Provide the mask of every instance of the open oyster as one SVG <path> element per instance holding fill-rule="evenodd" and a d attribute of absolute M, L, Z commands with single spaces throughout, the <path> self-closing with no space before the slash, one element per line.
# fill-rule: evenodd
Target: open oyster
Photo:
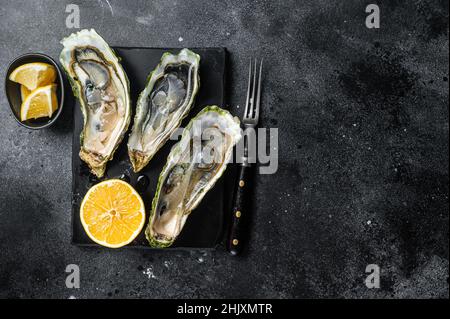
<path fill-rule="evenodd" d="M 240 121 L 228 112 L 216 106 L 210 106 L 205 108 L 194 118 L 190 122 L 183 132 L 181 139 L 178 143 L 174 145 L 168 157 L 167 162 L 159 177 L 156 193 L 153 199 L 149 222 L 145 234 L 151 246 L 158 247 L 166 247 L 171 245 L 180 233 L 191 211 L 198 205 L 205 195 L 213 186 L 223 173 L 232 155 L 233 146 L 241 139 Z"/>
<path fill-rule="evenodd" d="M 80 158 L 88 164 L 92 173 L 101 178 L 104 174 L 107 162 L 113 157 L 113 153 L 120 143 L 128 127 L 131 116 L 131 109 L 128 79 L 115 54 L 102 37 L 97 34 L 95 30 L 82 30 L 69 36 L 61 41 L 64 47 L 60 56 L 60 60 L 69 78 L 74 94 L 79 99 L 84 118 L 84 126 L 80 137 L 81 141 Z"/>
<path fill-rule="evenodd" d="M 192 106 L 199 87 L 199 68 L 200 56 L 187 49 L 183 49 L 176 55 L 169 53 L 163 54 L 160 63 L 150 74 L 145 88 L 141 93 L 138 99 L 133 127 L 128 142 L 128 150 L 131 163 L 136 173 L 146 166 L 157 151 L 161 148 L 171 135 L 180 125 L 182 120 L 189 112 Z"/>

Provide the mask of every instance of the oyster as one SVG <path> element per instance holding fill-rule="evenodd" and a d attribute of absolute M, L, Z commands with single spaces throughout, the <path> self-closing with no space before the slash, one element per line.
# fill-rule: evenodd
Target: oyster
<path fill-rule="evenodd" d="M 149 222 L 145 232 L 150 245 L 156 247 L 166 247 L 171 245 L 180 233 L 191 211 L 198 205 L 205 195 L 213 186 L 223 173 L 232 155 L 233 146 L 241 139 L 240 121 L 228 112 L 216 106 L 210 106 L 205 108 L 194 118 L 190 122 L 184 130 L 180 141 L 173 146 L 166 163 L 159 177 L 156 193 L 153 199 Z"/>
<path fill-rule="evenodd" d="M 183 49 L 176 55 L 167 52 L 163 55 L 159 64 L 150 74 L 145 88 L 140 94 L 137 103 L 135 119 L 128 142 L 128 152 L 133 169 L 136 173 L 146 166 L 157 151 L 161 148 L 171 135 L 180 125 L 182 120 L 190 111 L 199 88 L 199 68 L 200 56 L 187 49 Z"/>
<path fill-rule="evenodd" d="M 79 154 L 81 159 L 88 164 L 92 172 L 99 177 L 103 177 L 107 162 L 112 159 L 115 150 L 122 140 L 130 122 L 131 114 L 131 109 L 129 87 L 129 81 L 116 55 L 102 37 L 97 34 L 95 30 L 90 30 L 82 30 L 69 36 L 61 41 L 64 47 L 60 55 L 60 61 L 66 72 L 70 81 L 74 94 L 79 100 L 84 119 L 84 126 L 80 138 L 81 149 Z"/>

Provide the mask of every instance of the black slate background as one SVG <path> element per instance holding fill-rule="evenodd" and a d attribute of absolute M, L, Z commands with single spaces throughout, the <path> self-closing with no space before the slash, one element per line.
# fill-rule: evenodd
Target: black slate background
<path fill-rule="evenodd" d="M 230 53 L 230 85 L 229 104 L 235 114 L 241 114 L 245 93 L 247 63 L 251 56 L 264 56 L 266 66 L 265 71 L 261 127 L 279 127 L 279 166 L 276 175 L 258 175 L 255 193 L 256 206 L 248 253 L 240 258 L 230 258 L 224 250 L 187 252 L 127 250 L 114 251 L 94 248 L 80 248 L 70 245 L 71 167 L 71 104 L 67 104 L 63 116 L 54 127 L 40 131 L 29 131 L 17 124 L 10 113 L 3 90 L 0 96 L 0 297 L 68 298 L 151 297 L 303 297 L 308 298 L 331 297 L 361 298 L 448 297 L 448 70 L 448 1 L 311 1 L 120 1 L 116 0 L 80 1 L 12 1 L 0 0 L 0 68 L 3 77 L 10 60 L 25 52 L 41 52 L 57 57 L 61 48 L 59 40 L 73 31 L 65 28 L 66 3 L 80 4 L 82 28 L 94 28 L 113 46 L 190 47 L 227 47 Z M 365 28 L 365 6 L 375 2 L 381 7 L 381 29 Z M 67 289 L 65 285 L 65 266 L 72 263 L 81 266 L 81 289 Z M 366 266 L 373 263 L 381 266 L 381 288 L 369 290 L 364 284 Z"/>
<path fill-rule="evenodd" d="M 126 134 L 123 141 L 114 154 L 114 159 L 109 162 L 105 175 L 100 179 L 91 174 L 88 167 L 79 157 L 80 143 L 80 137 L 83 127 L 83 117 L 80 105 L 77 100 L 73 109 L 73 118 L 74 124 L 72 146 L 73 199 L 72 204 L 72 242 L 77 245 L 91 246 L 96 245 L 85 232 L 80 217 L 80 207 L 84 197 L 92 186 L 106 179 L 128 177 L 128 183 L 139 191 L 149 214 L 158 181 L 159 176 L 176 141 L 168 140 L 152 159 L 152 164 L 147 166 L 138 173 L 134 173 L 129 158 L 127 145 L 128 141 L 128 134 Z M 213 249 L 220 244 L 230 215 L 231 205 L 231 192 L 227 191 L 234 182 L 233 170 L 231 165 L 223 176 L 205 196 L 195 210 L 195 214 L 190 215 L 182 231 L 175 242 L 170 248 L 207 249 Z M 191 120 L 195 116 L 208 105 L 224 105 L 226 96 L 226 50 L 222 48 L 190 48 L 200 55 L 200 63 L 199 72 L 201 89 L 196 96 L 193 107 L 180 126 L 185 127 Z M 137 101 L 148 80 L 149 73 L 153 71 L 160 61 L 163 54 L 167 52 L 178 54 L 180 50 L 148 48 L 133 48 L 113 47 L 114 51 L 121 59 L 121 63 L 126 73 L 130 83 L 130 101 Z M 145 235 L 145 226 L 138 236 L 126 247 L 137 246 L 147 249 L 151 249 Z M 144 174 L 148 179 L 148 186 L 144 188 L 137 185 L 137 179 Z M 132 102 L 132 111 L 134 119 L 136 103 Z M 133 120 L 130 124 L 130 131 L 133 126 Z"/>

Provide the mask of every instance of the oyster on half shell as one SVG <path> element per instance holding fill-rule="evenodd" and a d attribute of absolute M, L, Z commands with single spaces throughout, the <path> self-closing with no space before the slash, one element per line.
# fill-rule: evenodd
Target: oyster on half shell
<path fill-rule="evenodd" d="M 200 56 L 187 49 L 182 49 L 178 54 L 164 53 L 158 66 L 150 73 L 145 88 L 140 94 L 137 102 L 136 113 L 132 129 L 128 142 L 128 152 L 134 171 L 138 172 L 147 165 L 157 151 L 161 148 L 171 135 L 180 125 L 182 120 L 190 111 L 199 88 L 199 68 Z"/>
<path fill-rule="evenodd" d="M 129 81 L 116 55 L 102 37 L 97 34 L 95 30 L 90 30 L 82 30 L 69 36 L 61 41 L 64 47 L 60 55 L 60 61 L 66 72 L 70 81 L 74 94 L 79 100 L 84 119 L 84 126 L 80 138 L 81 149 L 79 154 L 82 160 L 87 163 L 93 173 L 99 177 L 103 177 L 107 162 L 112 159 L 114 152 L 122 140 L 130 122 L 131 114 L 131 109 L 129 87 Z"/>
<path fill-rule="evenodd" d="M 151 246 L 158 247 L 167 247 L 173 243 L 181 231 L 191 211 L 196 208 L 205 195 L 209 191 L 224 172 L 233 152 L 233 147 L 241 139 L 241 132 L 238 118 L 233 116 L 227 111 L 215 106 L 210 106 L 203 109 L 197 116 L 193 118 L 184 130 L 180 141 L 172 147 L 166 163 L 159 177 L 156 192 L 152 202 L 152 206 L 148 224 L 145 234 Z"/>

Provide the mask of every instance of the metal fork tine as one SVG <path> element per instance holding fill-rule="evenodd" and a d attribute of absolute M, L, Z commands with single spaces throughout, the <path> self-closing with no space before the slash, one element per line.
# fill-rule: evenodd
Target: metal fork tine
<path fill-rule="evenodd" d="M 259 117 L 260 100 L 261 92 L 261 81 L 262 75 L 263 59 L 261 59 L 259 73 L 258 82 L 256 103 L 255 104 L 255 113 L 254 117 L 257 121 Z M 255 72 L 256 74 L 256 70 L 255 68 Z"/>
<path fill-rule="evenodd" d="M 248 86 L 246 101 L 244 113 L 244 118 L 246 118 L 248 117 L 249 103 L 250 96 L 251 84 L 252 66 L 252 59 L 250 59 L 249 69 Z"/>
<path fill-rule="evenodd" d="M 252 95 L 249 114 L 249 117 L 252 118 L 254 117 L 255 106 L 256 98 L 256 91 L 257 73 L 257 60 L 256 58 L 254 62 L 253 75 L 253 82 Z"/>

